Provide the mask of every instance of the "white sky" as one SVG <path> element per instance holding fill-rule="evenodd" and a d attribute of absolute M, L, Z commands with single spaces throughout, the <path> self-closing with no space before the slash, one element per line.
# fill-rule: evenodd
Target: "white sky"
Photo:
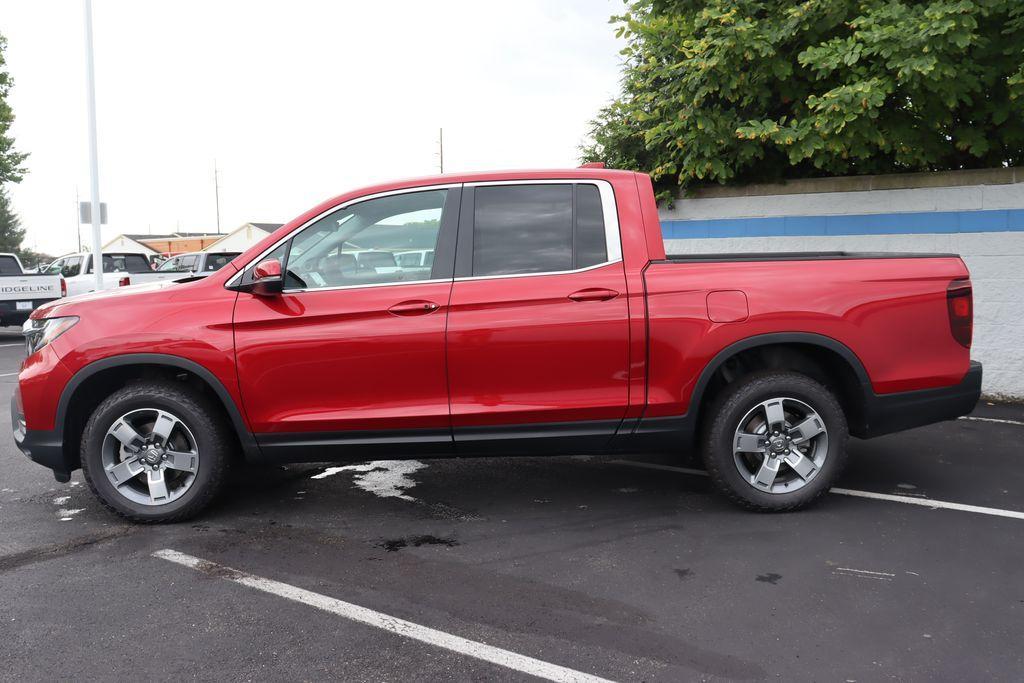
<path fill-rule="evenodd" d="M 104 240 L 122 232 L 214 231 L 216 223 L 213 183 L 214 158 L 220 170 L 221 226 L 225 232 L 245 222 L 285 222 L 325 198 L 371 182 L 437 172 L 437 128 L 444 126 L 445 171 L 575 166 L 588 122 L 617 91 L 621 47 L 608 18 L 622 9 L 622 0 L 411 1 L 291 0 L 93 0 L 101 199 L 110 205 Z M 25 181 L 8 189 L 27 232 L 26 246 L 57 254 L 77 249 L 75 190 L 87 201 L 89 189 L 82 3 L 78 0 L 4 0 L 0 5 L 0 31 L 8 38 L 7 63 L 15 82 L 10 101 L 16 116 L 13 132 L 18 150 L 30 153 Z M 88 225 L 82 227 L 83 242 L 90 242 Z"/>

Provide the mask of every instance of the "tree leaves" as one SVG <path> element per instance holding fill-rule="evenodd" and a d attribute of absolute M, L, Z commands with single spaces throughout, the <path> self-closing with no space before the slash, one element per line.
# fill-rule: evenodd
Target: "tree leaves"
<path fill-rule="evenodd" d="M 632 0 L 622 15 L 613 18 L 626 40 L 622 93 L 591 122 L 591 142 L 581 149 L 584 159 L 652 172 L 661 198 L 669 198 L 682 188 L 704 183 L 773 181 L 783 178 L 1017 165 L 1024 156 L 1024 20 L 1024 4 L 1018 0 L 804 0 Z"/>
<path fill-rule="evenodd" d="M 3 53 L 6 48 L 6 39 L 0 34 L 0 184 L 11 182 L 20 182 L 26 170 L 22 164 L 28 155 L 14 151 L 14 140 L 9 134 L 10 127 L 14 120 L 14 114 L 7 101 L 8 94 L 13 84 L 13 80 L 4 68 L 6 64 Z"/>

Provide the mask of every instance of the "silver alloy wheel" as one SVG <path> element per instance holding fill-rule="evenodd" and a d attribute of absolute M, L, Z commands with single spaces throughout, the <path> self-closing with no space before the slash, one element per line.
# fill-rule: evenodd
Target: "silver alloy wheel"
<path fill-rule="evenodd" d="M 824 422 L 814 409 L 800 400 L 782 397 L 763 401 L 749 411 L 740 421 L 734 435 L 733 448 L 734 460 L 739 473 L 756 489 L 773 494 L 790 493 L 807 485 L 818 473 L 826 460 L 828 452 L 828 436 Z"/>
<path fill-rule="evenodd" d="M 117 419 L 107 431 L 101 449 L 102 464 L 108 480 L 122 496 L 135 503 L 150 506 L 164 505 L 181 497 L 194 483 L 199 464 L 199 454 L 196 440 L 185 423 L 169 412 L 153 408 L 134 410 Z"/>

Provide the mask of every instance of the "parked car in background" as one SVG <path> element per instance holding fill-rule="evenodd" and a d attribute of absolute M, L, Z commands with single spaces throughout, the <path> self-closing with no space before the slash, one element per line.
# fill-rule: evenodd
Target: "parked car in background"
<path fill-rule="evenodd" d="M 154 271 L 145 255 L 138 253 L 103 253 L 103 289 L 110 289 L 125 286 L 177 279 L 184 277 L 180 272 L 161 273 Z M 66 283 L 67 296 L 72 296 L 95 291 L 96 284 L 92 266 L 92 254 L 87 252 L 64 255 L 50 263 L 43 272 L 51 275 L 60 274 Z"/>
<path fill-rule="evenodd" d="M 157 272 L 163 273 L 168 272 L 187 274 L 193 277 L 205 277 L 219 270 L 242 252 L 191 252 L 174 256 L 165 261 L 157 268 Z"/>
<path fill-rule="evenodd" d="M 92 490 L 110 509 L 139 522 L 175 521 L 195 514 L 214 499 L 239 455 L 252 462 L 315 462 L 382 457 L 680 452 L 699 446 L 711 479 L 729 499 L 752 510 L 773 511 L 804 507 L 829 490 L 847 460 L 847 435 L 867 438 L 967 414 L 979 399 L 982 368 L 970 359 L 973 323 L 972 286 L 965 263 L 955 254 L 798 253 L 666 255 L 651 179 L 644 174 L 586 167 L 581 169 L 451 175 L 384 184 L 351 192 L 312 208 L 209 277 L 176 282 L 160 289 L 132 288 L 48 304 L 34 312 L 12 410 L 16 444 L 65 483 L 79 466 Z M 430 271 L 408 272 L 393 257 L 411 244 L 431 244 L 436 252 Z"/>
<path fill-rule="evenodd" d="M 430 249 L 394 252 L 395 258 L 398 265 L 403 268 L 407 268 L 432 267 L 434 255 L 434 250 Z"/>
<path fill-rule="evenodd" d="M 12 253 L 0 253 L 0 325 L 6 326 L 21 325 L 26 321 L 33 310 L 43 304 L 64 297 L 63 281 L 59 275 L 29 273 L 24 271 L 19 257 Z"/>

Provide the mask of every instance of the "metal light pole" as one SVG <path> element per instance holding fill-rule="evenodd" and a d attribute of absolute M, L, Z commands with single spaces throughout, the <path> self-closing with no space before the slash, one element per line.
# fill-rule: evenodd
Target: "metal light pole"
<path fill-rule="evenodd" d="M 214 160 L 214 177 L 215 191 L 216 215 L 217 235 L 221 234 L 220 210 L 219 205 L 219 182 L 217 164 L 216 160 Z"/>
<path fill-rule="evenodd" d="M 84 0 L 85 49 L 86 53 L 86 82 L 89 136 L 91 212 L 93 252 L 92 259 L 97 291 L 103 290 L 101 221 L 98 171 L 95 87 L 93 52 L 92 9 L 92 0 Z"/>
<path fill-rule="evenodd" d="M 443 128 L 439 128 L 439 160 L 440 174 L 444 175 L 444 162 L 443 139 Z"/>

